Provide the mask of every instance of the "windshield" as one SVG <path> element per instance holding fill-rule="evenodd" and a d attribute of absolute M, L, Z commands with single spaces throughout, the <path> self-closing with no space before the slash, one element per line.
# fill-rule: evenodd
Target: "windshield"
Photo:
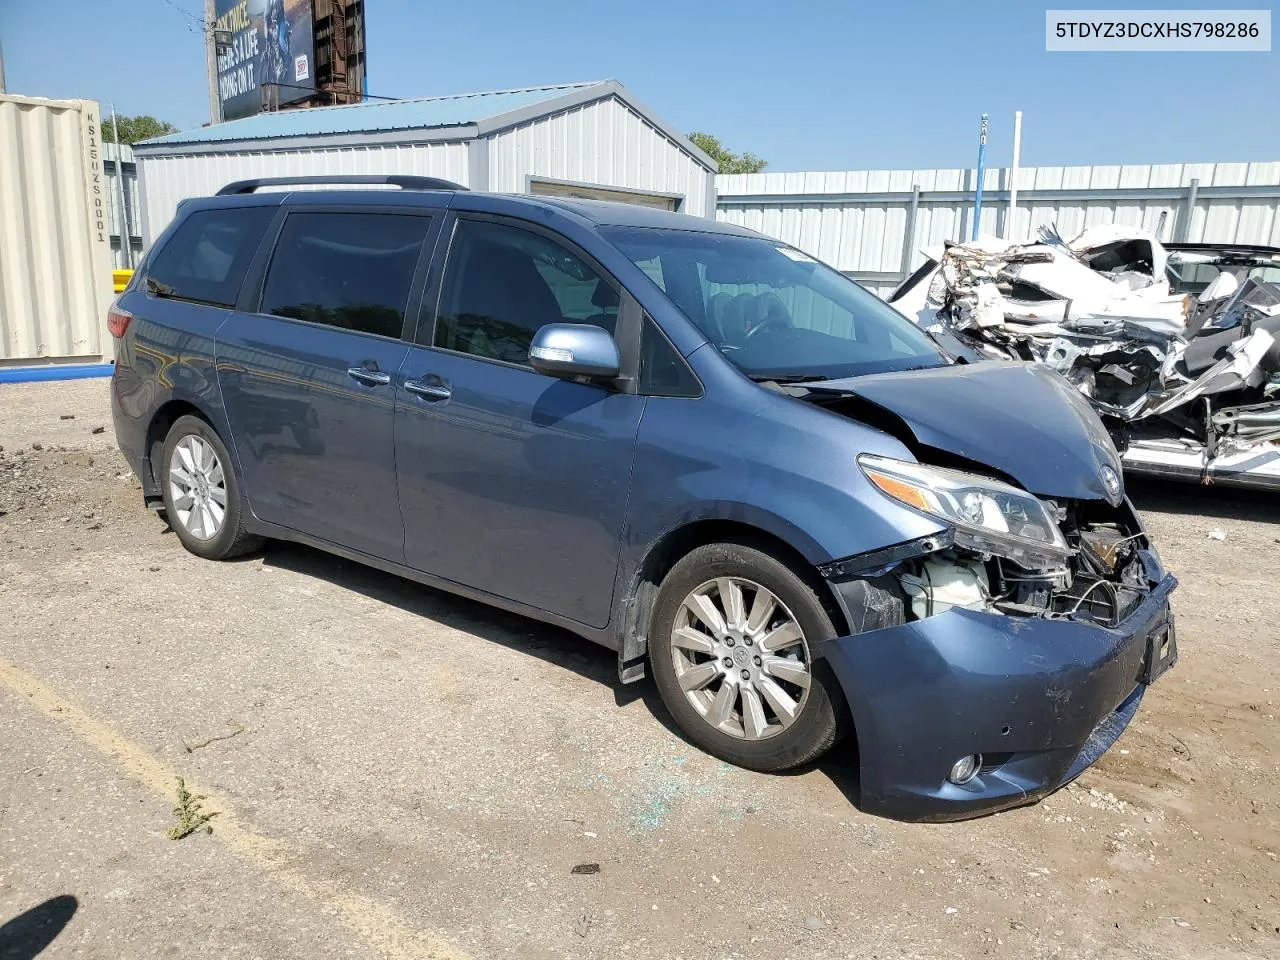
<path fill-rule="evenodd" d="M 602 234 L 640 268 L 731 362 L 752 379 L 786 382 L 840 378 L 864 374 L 943 365 L 948 361 L 935 342 L 892 308 L 849 279 L 796 250 L 768 239 L 691 231 L 625 227 L 602 228 Z"/>

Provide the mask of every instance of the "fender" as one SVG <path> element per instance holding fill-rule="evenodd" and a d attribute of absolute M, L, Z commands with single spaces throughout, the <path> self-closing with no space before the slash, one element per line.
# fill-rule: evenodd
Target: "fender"
<path fill-rule="evenodd" d="M 773 393 L 733 373 L 736 397 L 715 401 L 710 390 L 700 399 L 650 397 L 639 428 L 627 520 L 622 533 L 612 621 L 624 680 L 637 678 L 646 643 L 644 634 L 656 584 L 646 581 L 649 558 L 677 531 L 708 521 L 723 521 L 761 532 L 785 545 L 807 564 L 815 566 L 941 532 L 942 524 L 892 501 L 875 489 L 857 467 L 855 453 L 865 451 L 911 460 L 911 453 L 896 439 L 873 428 L 784 395 Z M 724 428 L 741 418 L 742 430 Z"/>

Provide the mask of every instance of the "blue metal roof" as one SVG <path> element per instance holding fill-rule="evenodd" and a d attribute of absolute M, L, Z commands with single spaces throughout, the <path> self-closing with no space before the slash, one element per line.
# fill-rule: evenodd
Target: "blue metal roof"
<path fill-rule="evenodd" d="M 358 104 L 272 112 L 143 141 L 147 146 L 370 132 L 403 129 L 420 129 L 465 126 L 554 99 L 585 88 L 602 85 L 608 81 L 589 82 L 396 101 L 367 101 Z"/>

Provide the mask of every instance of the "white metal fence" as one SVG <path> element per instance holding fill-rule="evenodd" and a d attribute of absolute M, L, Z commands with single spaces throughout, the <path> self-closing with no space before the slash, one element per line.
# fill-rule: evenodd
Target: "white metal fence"
<path fill-rule="evenodd" d="M 113 143 L 105 143 L 104 164 L 110 234 L 112 268 L 118 269 L 135 267 L 141 257 L 143 246 L 137 171 L 131 146 L 120 147 Z M 122 225 L 128 222 L 127 246 L 121 245 Z M 124 191 L 122 196 L 119 176 L 122 168 Z M 110 134 L 111 127 L 109 118 L 103 128 Z"/>
<path fill-rule="evenodd" d="M 889 292 L 923 260 L 920 250 L 941 245 L 946 240 L 969 239 L 973 224 L 976 171 L 969 169 L 727 174 L 716 177 L 718 219 L 748 227 L 791 244 L 836 267 L 882 295 Z M 1143 226 L 1165 241 L 1236 242 L 1280 246 L 1280 162 L 1232 163 L 1026 167 L 1019 170 L 1017 205 L 1011 224 L 1008 220 L 1010 169 L 994 168 L 984 171 L 981 225 L 983 232 L 1021 240 L 1032 239 L 1040 226 L 1053 224 L 1068 238 L 1090 225 L 1115 222 Z"/>

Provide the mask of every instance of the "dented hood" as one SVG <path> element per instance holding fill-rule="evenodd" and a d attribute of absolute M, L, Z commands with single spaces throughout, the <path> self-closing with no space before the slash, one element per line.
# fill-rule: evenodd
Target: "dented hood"
<path fill-rule="evenodd" d="M 1014 479 L 1026 489 L 1041 496 L 1118 501 L 1124 496 L 1119 482 L 1120 464 L 1107 432 L 1086 399 L 1057 374 L 1043 365 L 994 361 L 883 374 L 805 384 L 812 392 L 855 396 L 893 415 L 919 444 L 986 465 Z M 1104 467 L 1110 467 L 1113 487 L 1108 489 Z M 928 461 L 927 450 L 919 458 Z"/>

